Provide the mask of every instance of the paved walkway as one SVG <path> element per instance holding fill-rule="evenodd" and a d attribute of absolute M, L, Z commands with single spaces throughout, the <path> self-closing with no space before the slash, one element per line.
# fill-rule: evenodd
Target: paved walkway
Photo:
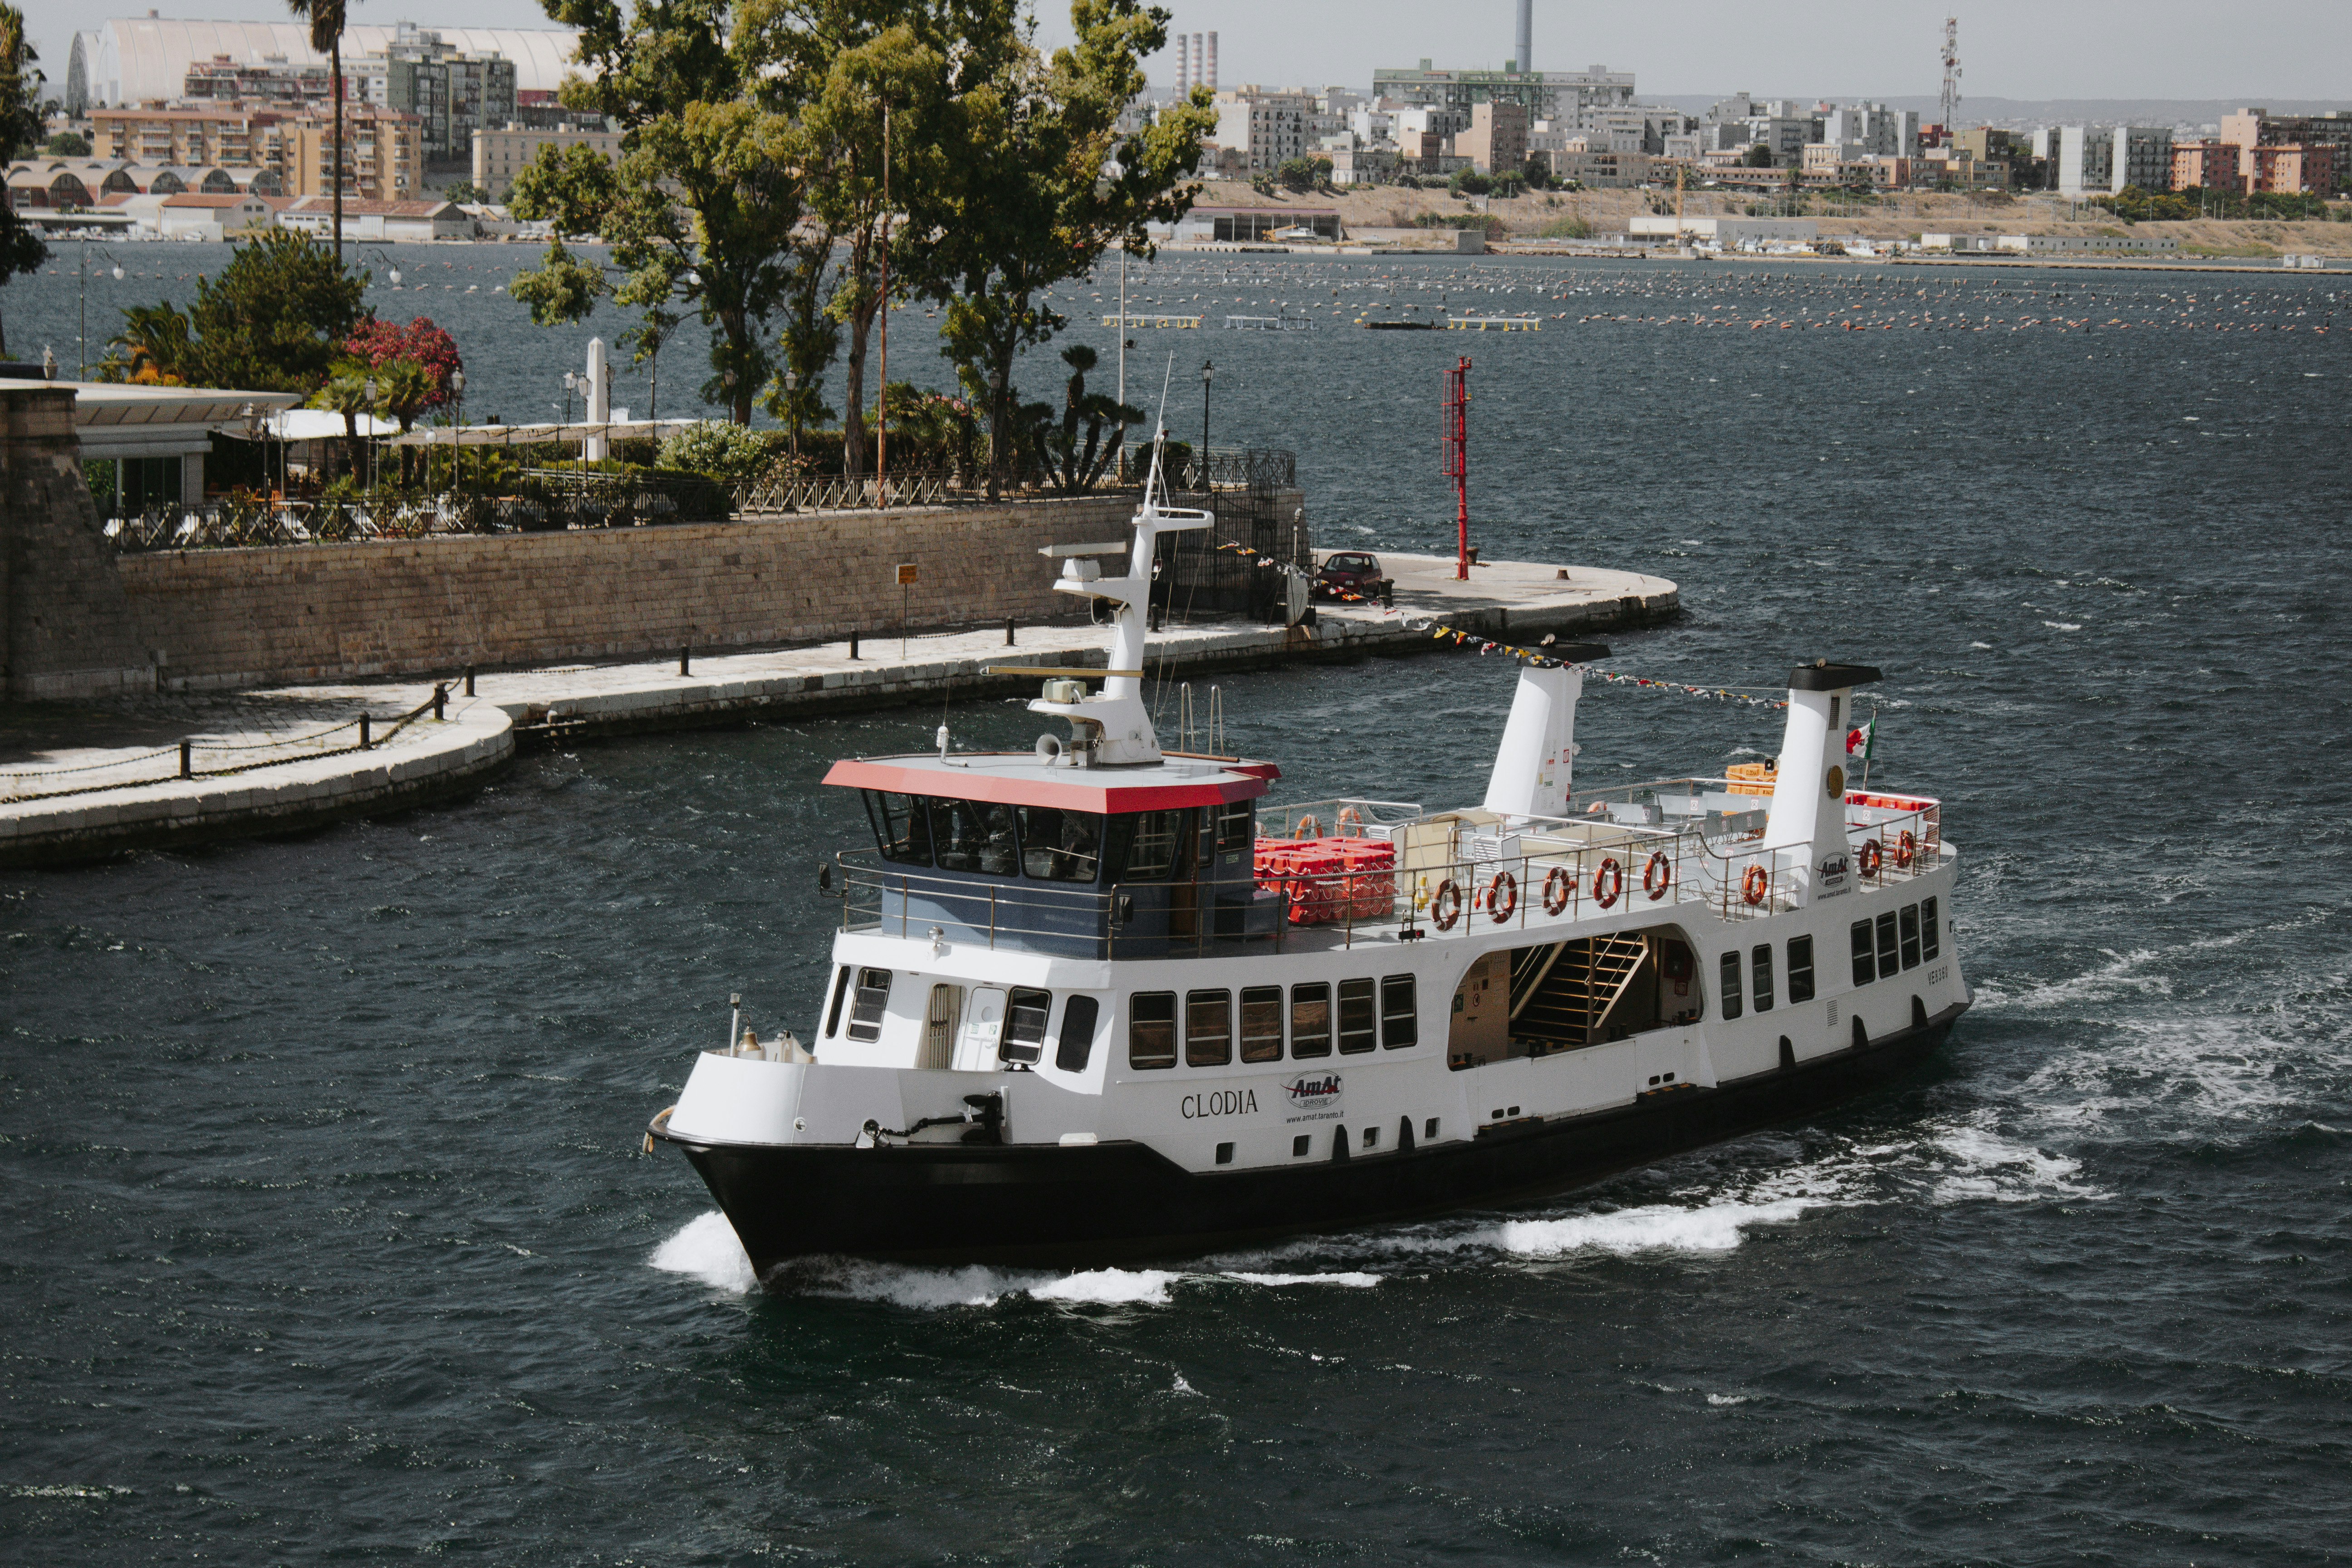
<path fill-rule="evenodd" d="M 418 679 L 90 704 L 0 707 L 0 865 L 65 861 L 147 845 L 256 833 L 405 807 L 470 790 L 513 755 L 519 734 L 567 738 L 688 727 L 749 712 L 803 712 L 1034 690 L 1036 677 L 985 674 L 992 664 L 1104 666 L 1106 628 L 1082 624 L 1021 628 L 1009 647 L 1002 627 L 864 640 L 853 659 L 847 643 L 693 658 L 684 675 L 674 660 L 484 671 L 468 699 L 452 673 Z M 1150 638 L 1150 666 L 1179 678 L 1285 663 L 1412 651 L 1430 647 L 1429 622 L 1519 644 L 1658 623 L 1678 609 L 1675 584 L 1636 574 L 1514 563 L 1481 564 L 1461 584 L 1449 559 L 1386 555 L 1396 605 L 1322 605 L 1311 630 L 1221 619 L 1171 626 Z M 451 685 L 445 718 L 394 721 L 429 701 L 436 680 Z M 193 779 L 178 777 L 181 740 L 192 740 Z M 372 747 L 358 749 L 357 719 L 370 716 Z"/>

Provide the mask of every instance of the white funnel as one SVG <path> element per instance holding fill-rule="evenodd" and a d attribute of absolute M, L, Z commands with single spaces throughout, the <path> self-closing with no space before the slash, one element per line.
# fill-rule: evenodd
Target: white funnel
<path fill-rule="evenodd" d="M 1851 715 L 1851 689 L 1881 679 L 1875 668 L 1820 662 L 1791 672 L 1788 714 L 1765 837 L 1767 848 L 1786 852 L 1790 892 L 1798 902 L 1810 903 L 1853 891 L 1853 851 L 1846 829 L 1844 736 Z"/>
<path fill-rule="evenodd" d="M 1559 651 L 1563 661 L 1558 666 L 1522 665 L 1511 712 L 1497 752 L 1483 805 L 1486 810 L 1518 816 L 1561 816 L 1568 813 L 1575 751 L 1573 736 L 1575 710 L 1581 694 L 1581 661 L 1606 658 L 1609 650 L 1599 645 L 1574 645 Z"/>

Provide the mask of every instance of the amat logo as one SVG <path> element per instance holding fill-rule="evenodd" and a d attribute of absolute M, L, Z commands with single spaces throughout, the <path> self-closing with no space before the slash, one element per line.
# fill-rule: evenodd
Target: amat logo
<path fill-rule="evenodd" d="M 1282 1086 L 1287 1103 L 1286 1121 L 1316 1121 L 1335 1118 L 1340 1114 L 1342 1107 L 1342 1080 L 1339 1074 L 1301 1075 Z"/>
<path fill-rule="evenodd" d="M 1851 891 L 1848 881 L 1850 866 L 1849 857 L 1842 853 L 1833 853 L 1823 858 L 1816 868 L 1814 893 L 1817 898 L 1833 896 Z"/>
<path fill-rule="evenodd" d="M 1180 1108 L 1181 1116 L 1188 1120 L 1252 1114 L 1260 1110 L 1254 1089 L 1236 1089 L 1189 1094 L 1181 1098 Z"/>

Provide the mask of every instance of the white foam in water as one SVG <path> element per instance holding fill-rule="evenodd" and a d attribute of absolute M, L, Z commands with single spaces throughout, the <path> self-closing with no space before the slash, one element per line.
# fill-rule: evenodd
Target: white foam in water
<path fill-rule="evenodd" d="M 1375 1274 L 1353 1271 L 1288 1275 L 1237 1271 L 1225 1271 L 1221 1278 L 1272 1288 L 1297 1286 L 1336 1286 L 1352 1288 L 1371 1288 L 1381 1283 L 1382 1277 Z"/>
<path fill-rule="evenodd" d="M 1028 1289 L 1028 1295 L 1039 1300 L 1095 1305 L 1121 1304 L 1165 1305 L 1170 1301 L 1169 1287 L 1180 1277 L 1172 1272 L 1153 1269 L 1128 1270 L 1112 1268 L 1083 1272 Z"/>
<path fill-rule="evenodd" d="M 729 1222 L 721 1213 L 713 1210 L 697 1217 L 661 1244 L 648 1261 L 657 1269 L 692 1276 L 717 1289 L 739 1293 L 750 1291 L 758 1283 L 751 1261 Z"/>
<path fill-rule="evenodd" d="M 1549 1257 L 1587 1250 L 1622 1255 L 1649 1251 L 1717 1252 L 1738 1247 L 1746 1226 L 1792 1221 L 1819 1200 L 1794 1198 L 1762 1204 L 1725 1201 L 1693 1208 L 1672 1205 L 1654 1205 L 1549 1220 L 1509 1221 L 1486 1233 L 1502 1250 L 1523 1256 Z"/>
<path fill-rule="evenodd" d="M 1932 1143 L 1952 1163 L 1932 1189 L 1933 1201 L 1942 1204 L 1978 1200 L 2014 1203 L 2059 1196 L 2097 1200 L 2109 1194 L 2075 1179 L 2082 1170 L 2079 1162 L 2001 1137 L 1982 1125 L 1952 1126 L 1934 1135 Z"/>

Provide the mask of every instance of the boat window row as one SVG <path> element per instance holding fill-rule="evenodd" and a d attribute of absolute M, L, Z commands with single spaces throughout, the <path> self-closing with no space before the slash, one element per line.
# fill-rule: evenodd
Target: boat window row
<path fill-rule="evenodd" d="M 873 1044 L 880 1039 L 894 977 L 890 969 L 869 966 L 844 966 L 838 971 L 827 1013 L 824 1037 Z M 1024 1067 L 1038 1064 L 1050 1034 L 1054 997 L 1048 989 L 1006 985 L 1002 1021 L 992 1044 L 996 1060 Z M 1071 1072 L 1085 1070 L 1099 1015 L 1099 1002 L 1091 995 L 1073 994 L 1065 1007 L 1056 1044 L 1056 1066 Z M 926 1057 L 942 1067 L 952 1039 L 931 1037 L 950 1034 L 956 1026 L 955 1011 L 944 1002 L 943 994 L 961 987 L 933 986 L 932 1003 L 926 1018 Z"/>
<path fill-rule="evenodd" d="M 1194 870 L 1196 834 L 1204 826 L 1213 834 L 1213 854 L 1248 847 L 1255 837 L 1254 807 L 1244 800 L 1207 809 L 1176 808 L 1110 816 L 1052 807 L 866 790 L 865 799 L 881 858 L 900 866 L 1090 885 L 1100 881 L 1107 867 L 1117 882 L 1152 882 L 1189 879 Z"/>
<path fill-rule="evenodd" d="M 1138 1070 L 1173 1068 L 1180 1058 L 1191 1068 L 1279 1062 L 1286 1058 L 1302 1059 L 1411 1047 L 1418 1040 L 1415 978 L 1408 974 L 1291 984 L 1243 987 L 1238 994 L 1223 988 L 1137 993 L 1129 998 L 1129 1066 Z"/>
<path fill-rule="evenodd" d="M 1725 1020 L 1739 1018 L 1750 1005 L 1759 1015 L 1776 1006 L 1775 954 L 1773 944 L 1768 942 L 1755 945 L 1744 954 L 1738 948 L 1723 953 L 1718 961 L 1718 1011 Z M 1787 1000 L 1792 1005 L 1812 1000 L 1815 994 L 1813 938 L 1809 934 L 1790 937 L 1786 942 L 1784 976 Z"/>
<path fill-rule="evenodd" d="M 1929 898 L 1867 920 L 1854 921 L 1850 929 L 1853 983 L 1857 987 L 1936 960 L 1940 954 L 1938 899 Z"/>

